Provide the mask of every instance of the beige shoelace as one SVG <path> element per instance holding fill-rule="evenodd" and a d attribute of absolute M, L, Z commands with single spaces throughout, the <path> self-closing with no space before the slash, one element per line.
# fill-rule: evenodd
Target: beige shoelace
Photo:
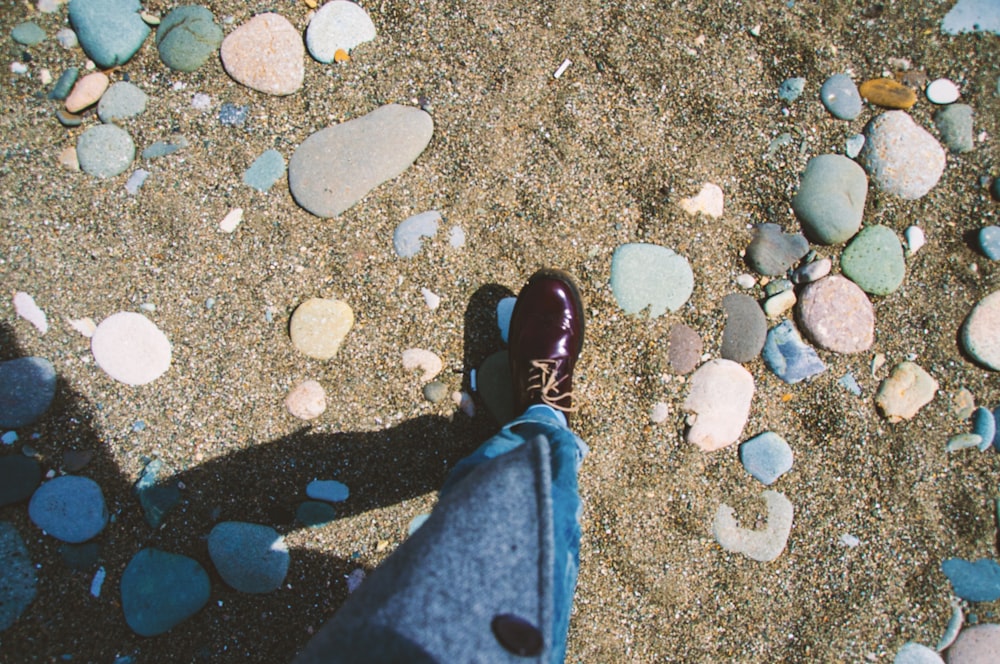
<path fill-rule="evenodd" d="M 564 401 L 572 402 L 572 391 L 557 395 L 559 384 L 567 378 L 567 375 L 557 380 L 555 372 L 557 361 L 550 359 L 544 360 L 531 360 L 531 366 L 538 372 L 532 371 L 529 380 L 527 388 L 529 392 L 537 390 L 543 403 L 557 410 L 564 412 L 575 412 L 578 408 L 560 403 Z"/>

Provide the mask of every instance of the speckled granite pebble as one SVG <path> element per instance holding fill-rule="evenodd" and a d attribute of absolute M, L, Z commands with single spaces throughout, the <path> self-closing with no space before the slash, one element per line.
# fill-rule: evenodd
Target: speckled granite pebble
<path fill-rule="evenodd" d="M 961 329 L 961 341 L 966 352 L 979 363 L 992 370 L 1000 370 L 1000 335 L 996 334 L 1000 326 L 1000 291 L 996 291 L 988 295 L 975 305 L 966 319 Z"/>
<path fill-rule="evenodd" d="M 796 307 L 797 317 L 805 334 L 820 348 L 839 353 L 854 353 L 867 350 L 874 342 L 874 309 L 864 292 L 850 280 L 837 275 L 832 275 L 804 287 Z"/>
<path fill-rule="evenodd" d="M 925 195 L 936 185 L 942 174 L 946 163 L 945 152 L 935 138 L 921 127 L 905 111 L 889 111 L 878 116 L 868 123 L 865 130 L 866 142 L 859 157 L 876 185 L 883 190 L 906 200 L 915 200 Z"/>
<path fill-rule="evenodd" d="M 234 80 L 254 90 L 278 96 L 293 94 L 301 88 L 304 78 L 304 66 L 305 48 L 301 34 L 287 19 L 277 13 L 263 13 L 255 16 L 225 37 L 221 45 L 220 55 L 225 70 Z"/>
<path fill-rule="evenodd" d="M 984 255 L 992 260 L 1000 260 L 1000 227 L 994 226 L 988 226 L 981 228 L 977 236 L 979 246 Z"/>
<path fill-rule="evenodd" d="M 956 640 L 947 651 L 947 664 L 997 664 L 997 655 L 1000 651 L 1000 624 L 981 624 L 964 628 Z"/>
<path fill-rule="evenodd" d="M 86 541 L 94 537 L 103 530 L 109 518 L 102 490 L 98 484 L 89 478 L 70 475 L 64 475 L 45 482 L 34 494 L 30 500 L 28 512 L 32 522 L 51 536 L 63 542 L 78 543 Z"/>
<path fill-rule="evenodd" d="M 305 420 L 311 420 L 317 418 L 325 412 L 327 405 L 325 392 L 321 384 L 314 380 L 306 380 L 294 387 L 287 395 L 285 401 L 285 406 L 288 412 L 295 417 Z"/>
<path fill-rule="evenodd" d="M 219 48 L 223 39 L 222 29 L 215 23 L 215 18 L 211 11 L 205 7 L 196 5 L 187 5 L 174 8 L 162 19 L 156 33 L 156 45 L 162 62 L 172 69 L 184 72 L 194 72 L 212 57 Z"/>

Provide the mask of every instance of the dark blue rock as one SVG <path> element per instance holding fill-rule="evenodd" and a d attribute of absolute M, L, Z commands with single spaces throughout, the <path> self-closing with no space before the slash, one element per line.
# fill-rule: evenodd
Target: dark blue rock
<path fill-rule="evenodd" d="M 742 443 L 739 448 L 740 460 L 744 467 L 751 475 L 764 484 L 769 486 L 793 466 L 793 456 L 792 449 L 782 437 L 773 432 L 765 432 Z"/>
<path fill-rule="evenodd" d="M 109 516 L 101 488 L 91 479 L 78 476 L 66 475 L 57 477 L 43 484 L 33 495 L 29 504 L 29 516 L 34 523 L 53 537 L 67 543 L 80 543 L 95 537 L 107 524 Z"/>
<path fill-rule="evenodd" d="M 970 152 L 974 147 L 973 109 L 970 105 L 956 103 L 943 106 L 934 114 L 934 122 L 939 132 L 942 141 L 954 153 Z"/>
<path fill-rule="evenodd" d="M 981 229 L 978 234 L 978 242 L 981 250 L 985 256 L 992 260 L 1000 260 L 1000 227 L 994 226 L 986 226 Z"/>
<path fill-rule="evenodd" d="M 39 464 L 35 459 L 19 455 L 7 455 L 0 458 L 0 507 L 20 502 L 28 499 L 38 486 L 41 480 L 41 469 Z"/>
<path fill-rule="evenodd" d="M 317 501 L 305 501 L 299 505 L 296 511 L 296 517 L 300 522 L 309 527 L 318 528 L 332 521 L 336 518 L 336 511 L 330 504 Z"/>
<path fill-rule="evenodd" d="M 214 21 L 214 14 L 203 6 L 189 5 L 177 7 L 169 12 L 161 21 L 156 34 L 156 43 L 162 62 L 172 69 L 184 72 L 193 72 L 204 64 L 218 50 L 223 38 L 223 31 Z"/>
<path fill-rule="evenodd" d="M 180 501 L 181 494 L 179 489 L 174 482 L 169 484 L 158 482 L 159 475 L 163 470 L 162 460 L 156 459 L 146 465 L 139 479 L 134 486 L 134 490 L 144 511 L 146 521 L 152 528 L 158 528 L 169 511 Z"/>
<path fill-rule="evenodd" d="M 823 372 L 826 368 L 813 348 L 804 343 L 798 331 L 790 320 L 786 320 L 769 331 L 763 349 L 763 358 L 769 369 L 785 382 L 794 384 Z"/>
<path fill-rule="evenodd" d="M 57 377 L 53 365 L 46 359 L 35 357 L 25 357 L 0 363 L 0 428 L 18 428 L 31 424 L 47 411 L 55 395 Z"/>
<path fill-rule="evenodd" d="M 989 602 L 1000 599 L 1000 564 L 993 560 L 984 558 L 972 563 L 962 559 L 953 558 L 945 560 L 942 564 L 942 570 L 951 582 L 956 595 L 962 599 L 972 602 Z"/>
<path fill-rule="evenodd" d="M 746 251 L 746 263 L 759 274 L 769 276 L 777 276 L 785 274 L 791 267 L 809 252 L 809 244 L 806 238 L 800 233 L 784 233 L 778 224 L 765 223 L 756 226 L 753 237 Z"/>
<path fill-rule="evenodd" d="M 244 184 L 263 192 L 267 191 L 285 174 L 285 163 L 280 151 L 269 149 L 260 155 L 247 170 L 244 174 L 243 179 Z"/>
<path fill-rule="evenodd" d="M 993 179 L 992 186 L 991 184 L 990 191 L 991 195 L 995 201 L 1000 201 L 1000 177 L 998 177 Z"/>
<path fill-rule="evenodd" d="M 120 586 L 123 612 L 127 623 L 131 629 L 141 636 L 153 636 L 164 633 L 198 612 L 209 601 L 210 585 L 208 575 L 198 562 L 186 556 L 166 552 L 152 547 L 140 551 L 133 557 L 122 574 Z"/>
<path fill-rule="evenodd" d="M 853 120 L 859 115 L 862 109 L 862 100 L 856 85 L 847 74 L 835 74 L 827 79 L 823 84 L 820 91 L 821 101 L 830 113 L 840 120 Z"/>
<path fill-rule="evenodd" d="M 36 597 L 36 572 L 24 542 L 17 530 L 12 524 L 0 521 L 0 633 L 12 626 Z"/>
<path fill-rule="evenodd" d="M 794 102 L 803 92 L 806 81 L 806 79 L 800 77 L 788 78 L 780 84 L 778 91 L 778 95 L 781 100 L 790 103 Z"/>
<path fill-rule="evenodd" d="M 208 539 L 208 550 L 213 563 L 223 580 L 234 589 L 246 593 L 268 593 L 280 588 L 287 574 L 290 558 L 287 546 L 282 536 L 272 528 L 263 525 L 239 522 L 222 522 L 213 527 Z"/>
<path fill-rule="evenodd" d="M 151 31 L 140 15 L 141 5 L 140 0 L 69 0 L 69 18 L 84 51 L 102 70 L 126 63 L 138 50 Z"/>

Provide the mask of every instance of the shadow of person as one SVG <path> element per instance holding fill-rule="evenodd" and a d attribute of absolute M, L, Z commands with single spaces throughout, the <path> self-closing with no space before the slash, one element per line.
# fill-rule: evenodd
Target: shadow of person
<path fill-rule="evenodd" d="M 43 534 L 29 521 L 25 503 L 0 508 L 0 520 L 12 522 L 24 538 L 38 570 L 38 595 L 17 622 L 2 634 L 2 648 L 15 662 L 28 657 L 52 662 L 70 655 L 74 661 L 114 662 L 117 656 L 128 655 L 141 662 L 240 661 L 289 661 L 311 635 L 347 598 L 346 576 L 361 565 L 355 556 L 292 547 L 291 564 L 283 586 L 272 593 L 253 595 L 233 591 L 219 578 L 208 556 L 206 537 L 216 523 L 233 520 L 269 525 L 285 535 L 305 526 L 295 520 L 295 508 L 306 499 L 305 488 L 312 479 L 334 479 L 350 487 L 349 499 L 335 505 L 338 518 L 348 518 L 438 491 L 449 469 L 498 429 L 483 407 L 475 417 L 427 415 L 378 431 L 319 433 L 305 427 L 283 437 L 219 456 L 160 479 L 163 487 L 182 487 L 180 502 L 166 514 L 162 526 L 154 530 L 146 522 L 134 489 L 135 478 L 124 475 L 93 422 L 96 407 L 59 377 L 53 405 L 39 421 L 18 431 L 23 439 L 5 453 L 23 453 L 23 443 L 34 449 L 45 471 L 63 472 L 66 452 L 88 454 L 90 462 L 73 473 L 89 477 L 101 485 L 112 521 L 90 544 L 69 546 Z M 149 546 L 195 558 L 211 576 L 212 588 L 209 605 L 165 634 L 144 639 L 130 630 L 123 617 L 118 586 L 123 570 L 135 553 Z M 466 374 L 501 345 L 495 317 L 496 303 L 511 292 L 492 283 L 477 290 L 466 309 L 464 358 Z M 0 361 L 23 356 L 10 326 L 0 321 Z M 91 583 L 99 567 L 108 575 L 99 596 L 91 595 Z"/>

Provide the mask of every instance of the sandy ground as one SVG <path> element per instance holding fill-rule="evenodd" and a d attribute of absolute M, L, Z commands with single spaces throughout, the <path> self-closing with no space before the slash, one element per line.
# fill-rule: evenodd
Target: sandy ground
<path fill-rule="evenodd" d="M 908 639 L 935 645 L 950 615 L 950 586 L 938 567 L 945 557 L 996 557 L 994 507 L 1000 468 L 996 454 L 944 452 L 947 437 L 969 428 L 955 413 L 953 397 L 964 386 L 990 408 L 1000 403 L 997 378 L 962 356 L 956 332 L 973 304 L 998 287 L 998 267 L 975 252 L 969 236 L 998 217 L 979 177 L 998 174 L 1000 42 L 995 35 L 942 36 L 937 26 L 952 2 L 492 2 L 385 0 L 366 4 L 380 34 L 340 67 L 307 62 L 304 89 L 288 98 L 265 97 L 234 83 L 214 60 L 193 75 L 170 72 L 159 62 L 152 39 L 112 79 L 128 77 L 151 95 L 148 111 L 126 124 L 139 147 L 184 135 L 189 149 L 142 165 L 152 174 L 136 197 L 123 190 L 127 174 L 103 181 L 58 167 L 57 156 L 81 131 L 60 126 L 37 71 L 84 64 L 82 51 L 64 51 L 52 38 L 66 14 L 39 15 L 23 2 L 1 0 L 0 34 L 32 16 L 51 39 L 27 50 L 3 37 L 0 275 L 0 359 L 29 354 L 51 358 L 62 378 L 53 412 L 23 435 L 53 469 L 68 448 L 97 452 L 83 472 L 102 485 L 116 520 L 98 537 L 107 580 L 98 599 L 88 594 L 93 571 L 73 572 L 60 561 L 58 544 L 29 523 L 24 505 L 0 509 L 0 518 L 16 523 L 39 567 L 39 596 L 16 625 L 0 636 L 0 660 L 106 662 L 131 654 L 137 662 L 286 661 L 346 598 L 345 574 L 358 567 L 371 569 L 405 538 L 407 522 L 430 507 L 446 470 L 497 428 L 483 407 L 471 420 L 450 404 L 425 402 L 418 375 L 401 369 L 401 350 L 426 347 L 444 358 L 450 388 L 468 387 L 468 370 L 501 346 L 492 308 L 540 266 L 560 266 L 578 276 L 588 303 L 588 337 L 575 382 L 584 406 L 575 426 L 593 448 L 580 477 L 585 507 L 581 568 L 568 662 L 720 662 L 889 661 Z M 807 385 L 786 386 L 757 361 L 748 364 L 758 387 L 745 437 L 772 429 L 792 443 L 796 466 L 775 485 L 797 509 L 787 550 L 766 565 L 720 549 L 709 524 L 720 502 L 733 504 L 743 524 L 762 519 L 761 485 L 742 469 L 735 447 L 707 455 L 682 442 L 684 380 L 667 374 L 666 341 L 670 325 L 682 321 L 702 333 L 707 355 L 719 355 L 722 297 L 735 291 L 752 224 L 768 221 L 797 229 L 788 204 L 808 157 L 842 148 L 876 111 L 848 123 L 830 118 L 818 100 L 818 87 L 829 74 L 848 70 L 859 81 L 891 71 L 891 57 L 959 82 L 984 137 L 968 155 L 952 156 L 938 187 L 916 202 L 870 192 L 864 222 L 925 228 L 929 244 L 910 260 L 904 287 L 875 301 L 877 332 L 872 350 L 851 357 L 820 353 L 829 370 Z M 264 195 L 241 184 L 242 172 L 267 148 L 287 157 L 312 132 L 391 102 L 413 104 L 422 99 L 434 114 L 435 138 L 413 167 L 334 221 L 314 218 L 294 204 L 284 180 Z M 293 561 L 285 589 L 266 596 L 238 595 L 213 574 L 212 600 L 201 612 L 163 637 L 139 638 L 124 625 L 117 589 L 124 564 L 144 545 L 193 556 L 211 570 L 204 537 L 220 518 L 268 523 L 287 533 Z M 138 310 L 143 303 L 173 343 L 173 368 L 153 384 L 139 389 L 115 383 L 94 365 L 85 340 L 65 320 Z M 651 321 L 623 316 L 608 287 L 612 251 L 632 241 L 657 242 L 688 257 L 696 275 L 694 295 L 680 311 Z M 336 297 L 352 305 L 358 321 L 337 358 L 319 363 L 294 352 L 287 336 L 287 320 L 297 304 L 311 296 Z M 874 411 L 873 392 L 890 367 L 910 354 L 941 383 L 939 394 L 914 420 L 890 426 Z M 158 455 L 184 484 L 184 502 L 157 532 L 147 527 L 130 489 L 146 461 Z M 451 248 L 444 231 L 410 261 L 393 254 L 391 232 L 406 216 L 433 208 L 467 232 L 465 248 Z M 313 477 L 339 478 L 353 491 L 337 522 L 319 531 L 296 527 L 292 512 Z M 276 9 L 304 30 L 308 9 L 302 2 L 209 2 L 228 32 L 255 13 Z M 307 378 L 322 382 L 331 407 L 310 426 L 288 415 L 281 404 L 290 387 Z M 719 220 L 686 215 L 677 205 L 706 181 L 724 188 L 727 210 Z M 9 297 L 19 289 L 31 293 L 53 323 L 44 337 L 14 314 Z M 775 90 L 790 75 L 808 79 L 804 96 L 784 113 Z M 223 127 L 215 116 L 223 101 L 252 106 L 245 128 Z M 218 220 L 238 205 L 247 215 L 235 234 L 219 233 Z M 13 76 L 6 67 L 28 50 L 32 76 Z M 770 140 L 791 131 L 796 143 L 764 159 Z M 666 424 L 651 425 L 649 412 L 658 400 L 672 407 Z M 922 98 L 911 114 L 932 132 L 930 104 Z M 860 381 L 860 399 L 836 384 L 849 371 Z M 438 311 L 424 306 L 421 286 L 442 295 Z M 212 96 L 210 112 L 191 108 L 196 91 Z M 870 367 L 876 352 L 889 361 L 874 377 Z M 164 15 L 173 4 L 154 0 L 146 8 Z M 856 549 L 837 544 L 844 533 L 861 539 Z M 567 57 L 573 63 L 557 81 L 552 74 Z M 982 621 L 1000 606 L 973 607 Z M 817 248 L 836 262 L 841 247 Z"/>

